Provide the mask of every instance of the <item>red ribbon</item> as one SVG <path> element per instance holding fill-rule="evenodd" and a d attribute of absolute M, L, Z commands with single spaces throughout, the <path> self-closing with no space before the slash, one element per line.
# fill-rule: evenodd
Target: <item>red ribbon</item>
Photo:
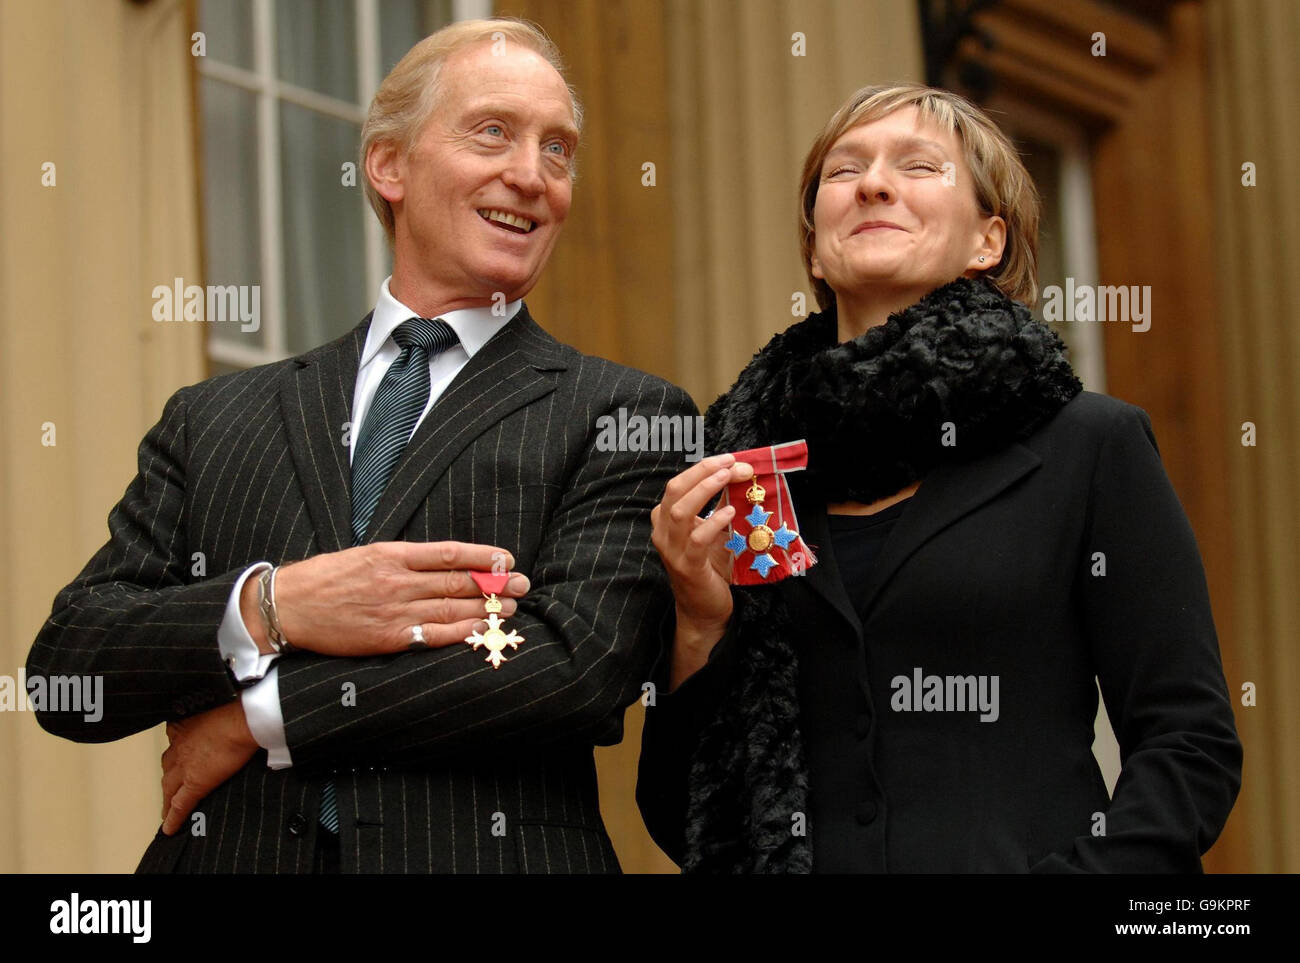
<path fill-rule="evenodd" d="M 485 595 L 500 595 L 505 589 L 510 573 L 500 573 L 475 571 L 470 570 L 469 574 Z"/>
<path fill-rule="evenodd" d="M 769 584 L 791 576 L 802 574 L 817 562 L 814 554 L 800 536 L 791 494 L 784 476 L 788 472 L 806 468 L 808 455 L 806 442 L 802 440 L 733 453 L 737 462 L 749 463 L 755 471 L 752 479 L 728 484 L 719 506 L 730 504 L 737 509 L 730 530 L 729 548 L 733 553 L 732 583 L 743 585 Z M 751 536 L 759 516 L 751 514 L 754 507 L 745 496 L 755 480 L 765 489 L 765 497 L 758 507 L 767 517 L 761 524 L 773 533 L 772 543 L 763 551 L 755 550 Z M 760 542 L 768 536 L 760 533 Z"/>

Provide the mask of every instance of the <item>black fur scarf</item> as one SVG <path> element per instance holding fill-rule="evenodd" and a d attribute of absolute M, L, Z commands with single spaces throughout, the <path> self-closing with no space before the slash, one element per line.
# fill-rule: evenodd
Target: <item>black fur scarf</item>
<path fill-rule="evenodd" d="M 937 289 L 856 339 L 839 344 L 834 309 L 814 315 L 777 335 L 751 360 L 731 389 L 710 406 L 705 416 L 706 451 L 721 453 L 806 438 L 809 448 L 808 470 L 791 477 L 797 491 L 815 501 L 876 501 L 909 485 L 943 462 L 968 460 L 1029 436 L 1081 390 L 1058 336 L 987 280 L 961 278 Z M 737 587 L 732 629 L 742 654 L 734 685 L 702 734 L 691 762 L 684 872 L 803 873 L 812 871 L 811 835 L 794 836 L 790 814 L 807 811 L 808 776 L 799 722 L 794 634 L 781 588 Z"/>

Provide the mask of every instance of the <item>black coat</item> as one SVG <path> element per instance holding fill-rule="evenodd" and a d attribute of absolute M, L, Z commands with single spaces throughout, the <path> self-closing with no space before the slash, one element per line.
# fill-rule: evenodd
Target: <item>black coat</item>
<path fill-rule="evenodd" d="M 271 771 L 263 750 L 200 803 L 205 830 L 155 837 L 138 868 L 153 872 L 311 872 L 322 784 L 336 784 L 343 872 L 618 872 L 618 861 L 599 813 L 593 745 L 620 741 L 624 708 L 636 699 L 657 652 L 655 629 L 671 596 L 650 542 L 650 512 L 668 480 L 685 466 L 683 453 L 602 449 L 597 430 L 601 416 L 694 417 L 696 407 L 680 389 L 652 376 L 581 354 L 553 339 L 523 309 L 463 367 L 413 434 L 371 520 L 367 541 L 465 541 L 506 547 L 533 585 L 506 624 L 526 640 L 497 670 L 465 644 L 379 657 L 330 657 L 303 650 L 279 660 L 279 694 L 293 767 Z M 280 563 L 347 548 L 351 542 L 351 473 L 344 435 L 369 318 L 346 335 L 297 358 L 217 378 L 178 391 L 140 448 L 140 472 L 108 519 L 112 538 L 59 596 L 28 657 L 28 675 L 100 675 L 105 679 L 103 720 L 87 724 L 79 713 L 38 712 L 43 728 L 78 742 L 104 742 L 224 704 L 239 695 L 217 647 L 218 628 L 237 575 L 258 559 Z M 205 556 L 208 577 L 195 577 L 192 558 Z"/>
<path fill-rule="evenodd" d="M 1200 857 L 1218 836 L 1239 790 L 1242 754 L 1222 669 L 1204 573 L 1191 527 L 1160 462 L 1149 419 L 1141 409 L 1104 395 L 1083 391 L 1029 437 L 966 464 L 944 465 L 929 472 L 892 530 L 864 591 L 869 600 L 866 621 L 860 621 L 841 582 L 830 547 L 824 506 L 801 497 L 798 474 L 790 476 L 803 534 L 821 559 L 808 573 L 762 590 L 784 595 L 795 628 L 800 722 L 808 759 L 809 812 L 803 814 L 813 847 L 813 870 L 867 872 L 1200 871 Z M 637 795 L 650 834 L 671 857 L 682 862 L 689 759 L 734 678 L 746 634 L 763 630 L 739 611 L 705 667 L 667 694 L 668 653 L 656 669 L 660 693 L 647 713 Z M 987 722 L 973 711 L 898 711 L 893 679 L 923 675 L 998 677 L 998 718 Z M 1092 753 L 1098 678 L 1121 751 L 1122 769 L 1112 801 Z"/>

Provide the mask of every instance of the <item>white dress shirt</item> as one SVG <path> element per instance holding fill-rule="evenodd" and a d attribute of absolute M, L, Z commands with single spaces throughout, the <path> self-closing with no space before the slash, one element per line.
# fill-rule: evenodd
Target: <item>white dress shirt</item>
<path fill-rule="evenodd" d="M 293 765 L 286 740 L 278 689 L 277 654 L 262 654 L 244 624 L 239 604 L 244 581 L 271 567 L 269 562 L 258 562 L 244 571 L 233 587 L 217 637 L 222 657 L 240 682 L 259 680 L 242 691 L 241 697 L 250 730 L 259 745 L 267 750 L 270 768 L 279 769 Z M 391 335 L 400 324 L 418 314 L 395 299 L 390 292 L 391 277 L 383 281 L 360 360 L 353 398 L 349 456 L 351 462 L 364 418 L 383 377 L 401 350 Z M 493 314 L 493 308 L 471 308 L 455 310 L 439 315 L 456 333 L 460 343 L 429 359 L 430 395 L 416 428 L 446 388 L 479 349 L 515 316 L 523 301 L 517 300 L 506 304 L 504 314 Z"/>

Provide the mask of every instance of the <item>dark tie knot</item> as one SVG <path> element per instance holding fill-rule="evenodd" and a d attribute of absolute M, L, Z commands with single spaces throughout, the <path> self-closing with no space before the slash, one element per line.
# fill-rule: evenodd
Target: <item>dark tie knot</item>
<path fill-rule="evenodd" d="M 455 332 L 448 323 L 439 318 L 430 319 L 414 317 L 399 325 L 393 333 L 393 338 L 402 349 L 417 346 L 422 348 L 431 356 L 436 355 L 450 348 L 459 341 Z"/>

